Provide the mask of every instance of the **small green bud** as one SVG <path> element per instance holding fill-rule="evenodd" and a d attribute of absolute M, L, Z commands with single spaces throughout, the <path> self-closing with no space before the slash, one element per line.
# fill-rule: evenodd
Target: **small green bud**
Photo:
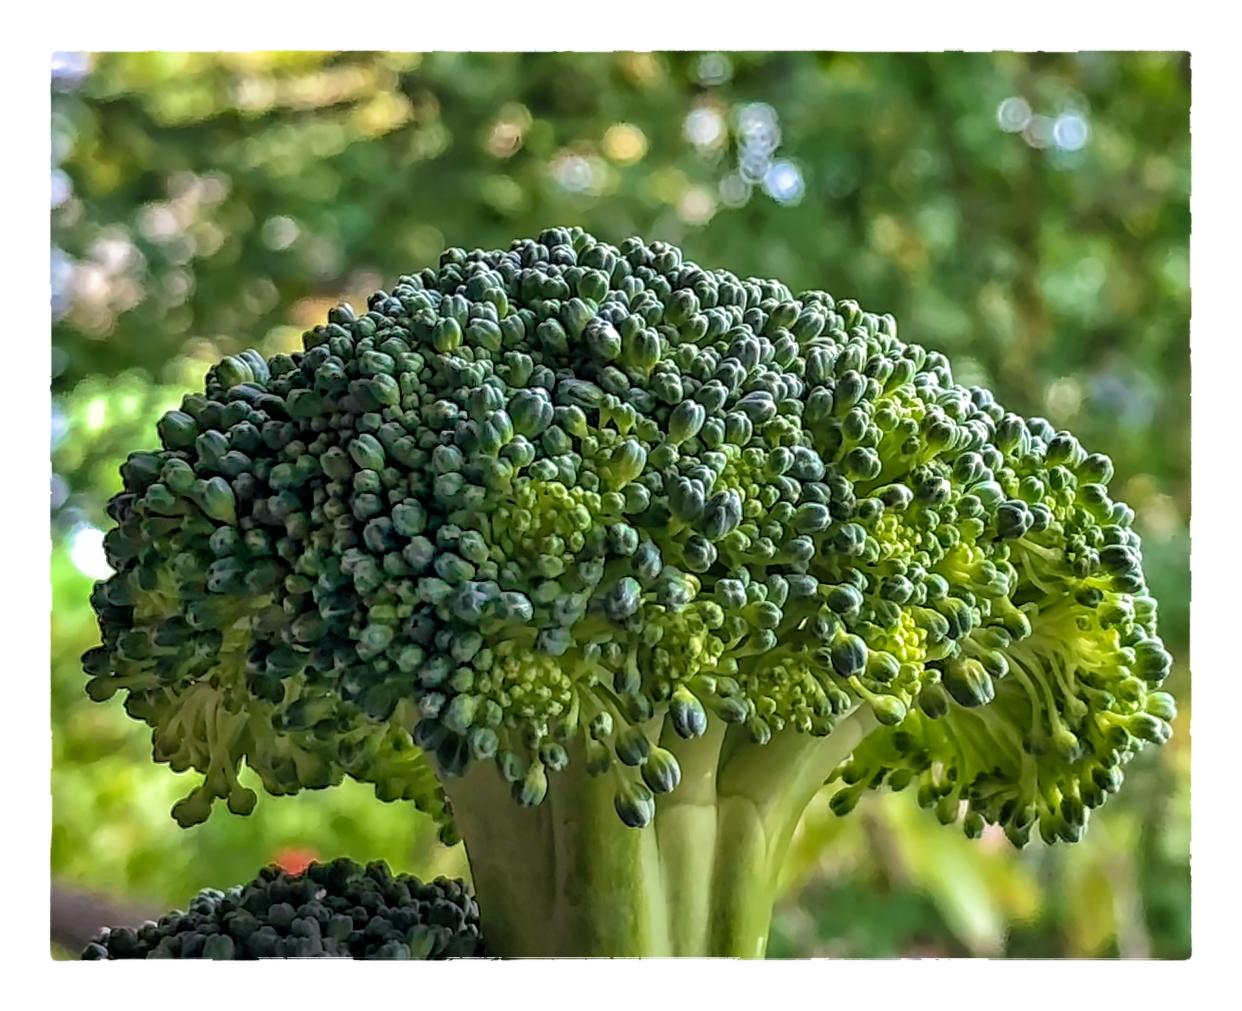
<path fill-rule="evenodd" d="M 193 445 L 199 431 L 197 422 L 187 413 L 178 410 L 174 410 L 166 413 L 156 425 L 162 442 L 169 449 L 187 448 Z"/>
<path fill-rule="evenodd" d="M 545 768 L 541 761 L 533 761 L 522 778 L 513 785 L 513 796 L 516 803 L 521 806 L 526 807 L 538 806 L 545 798 L 548 786 Z"/>
<path fill-rule="evenodd" d="M 615 748 L 617 756 L 624 764 L 631 766 L 638 766 L 647 760 L 651 750 L 650 742 L 641 729 L 634 727 L 628 727 L 618 736 Z"/>
<path fill-rule="evenodd" d="M 433 329 L 432 336 L 432 342 L 438 352 L 445 353 L 455 351 L 462 344 L 463 336 L 461 327 L 457 320 L 451 317 L 445 317 L 438 320 Z"/>
<path fill-rule="evenodd" d="M 635 828 L 643 828 L 651 822 L 655 813 L 655 801 L 652 792 L 643 782 L 627 781 L 618 790 L 614 799 L 614 804 L 617 814 L 626 825 Z"/>
<path fill-rule="evenodd" d="M 706 732 L 708 723 L 706 711 L 700 701 L 683 685 L 678 685 L 675 689 L 669 705 L 669 711 L 675 731 L 683 738 L 690 739 L 700 736 Z"/>
<path fill-rule="evenodd" d="M 933 684 L 923 688 L 918 697 L 918 704 L 921 711 L 930 718 L 935 719 L 941 718 L 949 713 L 950 703 L 949 695 L 941 684 Z"/>
<path fill-rule="evenodd" d="M 994 683 L 981 664 L 975 659 L 957 657 L 947 662 L 943 675 L 943 684 L 953 699 L 963 706 L 972 707 L 983 705 L 992 701 L 995 695 Z"/>
<path fill-rule="evenodd" d="M 681 777 L 680 767 L 675 757 L 669 751 L 655 746 L 650 751 L 646 761 L 641 768 L 641 774 L 644 781 L 654 794 L 669 793 L 676 789 Z"/>
<path fill-rule="evenodd" d="M 206 515 L 215 520 L 229 524 L 237 522 L 235 494 L 227 481 L 220 477 L 213 477 L 205 481 L 196 482 L 191 493 L 195 501 Z"/>

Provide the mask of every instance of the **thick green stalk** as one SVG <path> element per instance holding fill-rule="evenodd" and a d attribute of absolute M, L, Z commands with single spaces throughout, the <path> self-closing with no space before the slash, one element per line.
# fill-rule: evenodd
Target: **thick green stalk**
<path fill-rule="evenodd" d="M 705 737 L 685 742 L 657 722 L 649 732 L 680 761 L 683 781 L 673 793 L 658 798 L 654 822 L 642 829 L 627 828 L 612 806 L 616 783 L 614 776 L 589 777 L 580 748 L 565 771 L 550 775 L 547 797 L 539 807 L 519 808 L 510 797 L 510 789 L 492 766 L 473 766 L 465 776 L 445 782 L 466 847 L 490 951 L 505 957 L 763 956 L 784 853 L 801 814 L 829 773 L 875 725 L 869 710 L 856 710 L 827 739 L 783 732 L 762 748 L 746 742 L 716 722 Z"/>

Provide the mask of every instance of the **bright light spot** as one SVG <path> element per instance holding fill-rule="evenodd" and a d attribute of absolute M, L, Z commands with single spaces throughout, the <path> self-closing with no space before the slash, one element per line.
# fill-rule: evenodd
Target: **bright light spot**
<path fill-rule="evenodd" d="M 766 128 L 776 125 L 778 121 L 778 115 L 772 106 L 763 102 L 755 102 L 745 104 L 739 108 L 737 115 L 739 130 L 744 133 L 754 130 Z"/>
<path fill-rule="evenodd" d="M 191 204 L 197 204 L 201 185 L 200 179 L 194 172 L 186 170 L 179 170 L 170 173 L 166 181 L 166 188 L 169 195 L 176 201 Z"/>
<path fill-rule="evenodd" d="M 70 307 L 70 296 L 73 285 L 73 262 L 66 252 L 52 247 L 52 312 L 63 313 Z"/>
<path fill-rule="evenodd" d="M 622 65 L 627 74 L 640 86 L 651 86 L 660 80 L 664 75 L 664 67 L 661 57 L 649 52 L 636 52 L 622 56 Z"/>
<path fill-rule="evenodd" d="M 1053 120 L 1046 116 L 1037 114 L 1030 117 L 1022 131 L 1023 138 L 1032 148 L 1043 149 L 1049 147 L 1053 142 Z"/>
<path fill-rule="evenodd" d="M 691 111 L 685 118 L 683 129 L 685 137 L 693 144 L 699 147 L 711 147 L 722 138 L 725 126 L 723 118 L 717 110 L 709 106 L 699 106 Z"/>
<path fill-rule="evenodd" d="M 695 186 L 687 189 L 682 196 L 678 204 L 678 215 L 686 223 L 693 226 L 699 226 L 707 224 L 715 213 L 716 207 L 716 199 L 710 191 L 702 187 Z"/>
<path fill-rule="evenodd" d="M 1083 391 L 1077 380 L 1071 377 L 1065 377 L 1056 380 L 1049 385 L 1045 395 L 1046 410 L 1053 420 L 1063 423 L 1071 422 L 1077 415 L 1081 407 Z"/>
<path fill-rule="evenodd" d="M 730 173 L 721 180 L 719 187 L 722 203 L 729 207 L 737 208 L 745 205 L 749 200 L 752 189 L 751 184 L 738 173 Z"/>
<path fill-rule="evenodd" d="M 73 284 L 73 297 L 90 302 L 103 302 L 106 298 L 109 290 L 108 273 L 96 263 L 89 263 L 76 268 L 72 276 Z"/>
<path fill-rule="evenodd" d="M 790 161 L 778 160 L 772 164 L 763 177 L 763 188 L 772 198 L 783 204 L 795 204 L 801 199 L 805 191 L 805 183 L 800 169 Z"/>
<path fill-rule="evenodd" d="M 60 169 L 54 169 L 51 173 L 51 204 L 52 208 L 61 206 L 72 195 L 73 189 L 72 182 L 67 173 Z"/>
<path fill-rule="evenodd" d="M 1031 118 L 1032 110 L 1026 99 L 1020 96 L 1011 96 L 1000 103 L 997 109 L 997 122 L 1001 129 L 1007 132 L 1016 133 L 1022 131 L 1027 125 Z"/>
<path fill-rule="evenodd" d="M 54 510 L 61 508 L 67 500 L 69 495 L 69 486 L 65 479 L 60 475 L 54 473 L 51 478 L 51 508 Z"/>
<path fill-rule="evenodd" d="M 1142 504 L 1142 521 L 1144 529 L 1143 538 L 1160 541 L 1167 541 L 1172 539 L 1183 529 L 1184 521 L 1176 502 L 1169 494 L 1157 493 Z"/>
<path fill-rule="evenodd" d="M 51 59 L 51 80 L 63 89 L 71 88 L 79 83 L 87 74 L 90 68 L 90 55 L 82 52 L 54 52 Z"/>
<path fill-rule="evenodd" d="M 372 137 L 378 137 L 390 132 L 405 123 L 412 118 L 414 112 L 412 102 L 404 94 L 389 92 L 382 92 L 374 95 L 368 102 L 354 107 L 351 118 L 365 135 Z"/>
<path fill-rule="evenodd" d="M 771 159 L 767 153 L 743 149 L 738 159 L 738 166 L 739 174 L 751 185 L 761 184 L 771 167 Z"/>
<path fill-rule="evenodd" d="M 119 411 L 123 417 L 132 419 L 137 416 L 139 410 L 143 403 L 143 399 L 133 391 L 122 394 L 114 401 Z"/>
<path fill-rule="evenodd" d="M 768 155 L 775 151 L 781 140 L 781 135 L 777 113 L 768 103 L 749 103 L 738 110 L 736 118 L 736 126 L 742 148 L 746 151 L 758 155 Z"/>
<path fill-rule="evenodd" d="M 93 259 L 109 274 L 117 274 L 133 266 L 137 266 L 141 258 L 140 252 L 123 231 L 102 236 L 92 243 L 90 251 Z"/>
<path fill-rule="evenodd" d="M 53 127 L 51 135 L 51 154 L 53 164 L 58 165 L 64 161 L 72 151 L 76 132 L 72 124 L 66 122 L 61 118 L 53 114 Z"/>
<path fill-rule="evenodd" d="M 289 248 L 297 239 L 300 231 L 296 221 L 286 216 L 274 216 L 266 221 L 262 227 L 261 236 L 266 245 L 273 250 L 283 250 Z"/>
<path fill-rule="evenodd" d="M 632 124 L 618 123 L 610 127 L 605 133 L 602 144 L 604 152 L 611 160 L 623 165 L 633 164 L 643 158 L 647 151 L 647 140 L 642 130 Z"/>
<path fill-rule="evenodd" d="M 514 122 L 502 121 L 495 123 L 489 134 L 486 144 L 487 149 L 494 157 L 507 158 L 515 154 L 522 145 L 523 131 L 520 125 Z"/>
<path fill-rule="evenodd" d="M 955 358 L 953 372 L 955 381 L 964 386 L 991 386 L 990 378 L 986 368 L 978 359 L 970 355 L 965 355 Z"/>
<path fill-rule="evenodd" d="M 566 155 L 557 159 L 553 166 L 553 174 L 558 183 L 565 189 L 571 192 L 583 192 L 591 190 L 595 183 L 594 172 L 590 162 L 584 157 L 579 155 Z"/>
<path fill-rule="evenodd" d="M 88 431 L 95 432 L 101 431 L 107 421 L 108 405 L 106 397 L 98 396 L 89 401 L 86 408 L 84 420 Z"/>
<path fill-rule="evenodd" d="M 169 271 L 162 280 L 162 287 L 168 304 L 174 306 L 183 304 L 193 291 L 193 278 L 187 271 L 176 269 Z"/>
<path fill-rule="evenodd" d="M 731 78 L 732 70 L 731 62 L 727 56 L 721 53 L 704 53 L 697 62 L 695 73 L 697 78 L 701 84 L 711 86 L 723 84 Z"/>
<path fill-rule="evenodd" d="M 81 526 L 74 529 L 70 535 L 70 558 L 76 568 L 86 576 L 96 579 L 105 579 L 112 575 L 114 571 L 107 561 L 103 546 L 104 534 L 101 530 L 88 526 Z"/>
<path fill-rule="evenodd" d="M 209 172 L 200 177 L 201 185 L 201 192 L 200 199 L 203 204 L 208 205 L 218 204 L 226 198 L 229 192 L 231 184 L 228 176 L 218 172 Z"/>
<path fill-rule="evenodd" d="M 1053 124 L 1052 133 L 1053 139 L 1057 147 L 1066 151 L 1078 151 L 1086 145 L 1090 135 L 1089 124 L 1084 117 L 1076 113 L 1068 113 L 1058 117 Z"/>
<path fill-rule="evenodd" d="M 234 102 L 239 108 L 251 112 L 262 112 L 272 107 L 277 97 L 276 85 L 270 79 L 255 77 L 243 77 L 234 82 L 232 89 Z"/>
<path fill-rule="evenodd" d="M 196 255 L 203 257 L 209 257 L 215 254 L 224 244 L 226 237 L 224 231 L 213 223 L 207 222 L 200 225 L 196 230 L 193 242 Z"/>
<path fill-rule="evenodd" d="M 524 136 L 533 124 L 533 119 L 528 109 L 519 103 L 510 102 L 503 106 L 488 131 L 484 146 L 491 155 L 498 158 L 507 158 L 512 156 L 522 147 Z"/>
<path fill-rule="evenodd" d="M 68 434 L 70 426 L 69 419 L 62 407 L 58 404 L 54 403 L 51 410 L 51 445 L 53 450 L 59 445 Z"/>
<path fill-rule="evenodd" d="M 160 243 L 169 241 L 183 232 L 182 225 L 172 207 L 165 203 L 148 203 L 140 211 L 137 217 L 138 228 L 142 235 L 151 242 Z"/>

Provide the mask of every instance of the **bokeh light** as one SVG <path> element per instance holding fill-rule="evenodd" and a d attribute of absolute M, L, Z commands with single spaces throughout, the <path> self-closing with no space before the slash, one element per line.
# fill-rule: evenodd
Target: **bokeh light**
<path fill-rule="evenodd" d="M 693 144 L 701 148 L 710 148 L 717 144 L 725 136 L 725 125 L 724 118 L 717 109 L 709 105 L 700 105 L 691 110 L 687 115 L 684 122 L 685 137 Z"/>
<path fill-rule="evenodd" d="M 1021 132 L 1027 125 L 1030 120 L 1032 113 L 1030 105 L 1025 98 L 1018 96 L 1010 96 L 1000 103 L 997 109 L 997 119 L 1001 128 L 1007 132 L 1016 133 Z"/>
<path fill-rule="evenodd" d="M 1052 126 L 1053 139 L 1058 148 L 1067 151 L 1077 151 L 1083 148 L 1089 140 L 1090 133 L 1088 121 L 1081 115 L 1076 113 L 1068 113 L 1057 117 Z"/>
<path fill-rule="evenodd" d="M 624 165 L 630 165 L 642 159 L 647 151 L 647 140 L 641 129 L 629 123 L 620 123 L 610 126 L 604 135 L 602 145 L 605 155 L 615 162 Z"/>
<path fill-rule="evenodd" d="M 795 204 L 800 201 L 805 191 L 805 185 L 801 171 L 796 164 L 785 160 L 778 160 L 771 163 L 763 177 L 763 188 L 768 195 L 782 204 Z"/>
<path fill-rule="evenodd" d="M 97 528 L 83 525 L 72 530 L 69 535 L 69 551 L 72 562 L 81 573 L 93 579 L 106 579 L 113 571 L 106 558 L 103 545 L 105 533 Z"/>

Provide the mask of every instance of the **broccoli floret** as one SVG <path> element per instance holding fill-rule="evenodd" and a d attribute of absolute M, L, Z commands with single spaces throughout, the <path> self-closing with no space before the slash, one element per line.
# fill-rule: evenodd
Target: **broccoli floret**
<path fill-rule="evenodd" d="M 155 759 L 207 777 L 173 812 L 183 825 L 203 820 L 217 797 L 242 814 L 255 804 L 235 776 L 244 760 L 273 794 L 327 786 L 347 775 L 373 783 L 383 799 L 407 798 L 441 822 L 447 841 L 462 821 L 473 866 L 496 833 L 496 783 L 519 809 L 603 791 L 618 826 L 642 830 L 677 808 L 745 795 L 768 836 L 782 839 L 825 778 L 842 780 L 831 806 L 845 814 L 868 788 L 913 786 L 921 804 L 973 835 L 997 823 L 1013 842 L 1076 840 L 1141 746 L 1168 739 L 1174 703 L 1158 688 L 1170 665 L 1145 586 L 1132 511 L 1107 493 L 1113 465 L 1041 419 L 1008 414 L 985 389 L 956 385 L 944 356 L 897 339 L 895 320 L 826 294 L 695 266 L 670 244 L 629 239 L 614 248 L 577 229 L 553 228 L 501 251 L 449 249 L 429 268 L 371 296 L 364 315 L 343 304 L 304 336 L 304 352 L 265 360 L 254 351 L 225 359 L 159 426 L 163 449 L 130 457 L 105 546 L 117 574 L 94 591 L 104 643 L 84 657 L 94 699 L 126 690 L 128 712 L 152 725 Z M 553 814 L 530 844 L 552 850 Z"/>
<path fill-rule="evenodd" d="M 206 889 L 193 898 L 186 911 L 175 911 L 137 928 L 104 928 L 82 953 L 83 960 L 149 959 L 154 958 L 233 960 L 330 957 L 360 959 L 436 960 L 485 956 L 476 903 L 462 881 L 440 878 L 426 884 L 406 874 L 393 875 L 384 861 L 376 861 L 364 866 L 344 858 L 325 863 L 313 863 L 302 873 L 290 874 L 273 865 L 262 870 L 253 881 L 224 890 Z"/>

